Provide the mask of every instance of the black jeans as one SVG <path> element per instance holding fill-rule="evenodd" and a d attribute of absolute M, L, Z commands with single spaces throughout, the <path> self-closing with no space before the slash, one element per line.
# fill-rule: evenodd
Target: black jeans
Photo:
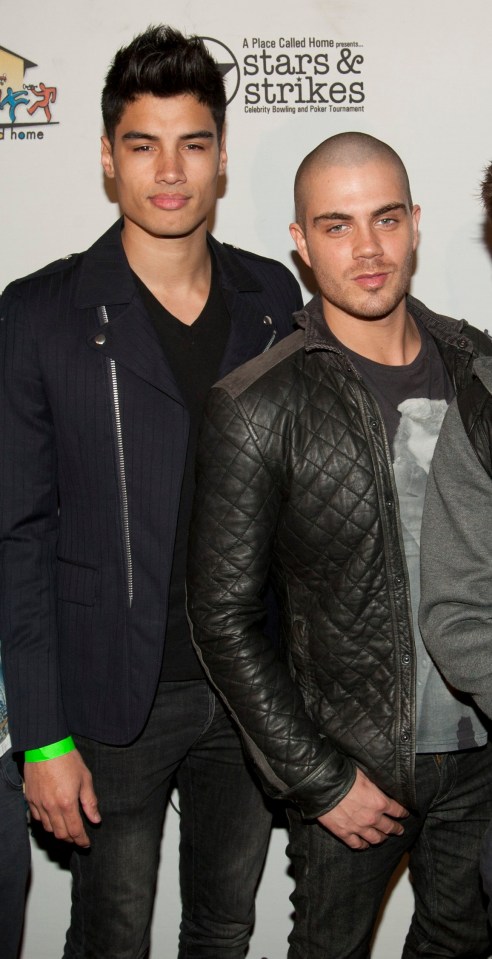
<path fill-rule="evenodd" d="M 291 898 L 295 907 L 295 922 L 290 938 L 289 959 L 368 959 L 377 915 L 389 880 L 404 853 L 408 850 L 415 900 L 415 910 L 403 951 L 404 959 L 419 957 L 459 957 L 463 959 L 485 959 L 491 952 L 486 911 L 479 872 L 480 845 L 492 814 L 492 746 L 435 756 L 425 755 L 416 757 L 417 810 L 404 822 L 405 832 L 402 837 L 390 837 L 380 845 L 353 851 L 317 823 L 304 823 L 296 812 L 289 813 L 290 829 L 289 849 L 295 872 L 296 888 Z"/>
<path fill-rule="evenodd" d="M 27 822 L 27 810 L 22 787 L 22 778 L 9 750 L 0 760 L 0 959 L 16 959 L 22 932 L 26 889 L 30 865 L 30 846 Z"/>
<path fill-rule="evenodd" d="M 485 834 L 481 850 L 481 857 L 480 861 L 481 873 L 485 892 L 488 898 L 488 910 L 489 922 L 492 928 L 492 821 Z"/>
<path fill-rule="evenodd" d="M 246 952 L 254 919 L 254 899 L 268 844 L 271 820 L 260 790 L 246 766 L 239 738 L 220 702 L 205 681 L 161 684 L 147 727 L 135 743 L 125 747 L 109 747 L 76 736 L 77 745 L 92 772 L 102 818 L 100 827 L 90 827 L 91 851 L 75 851 L 72 857 L 72 916 L 64 954 L 67 959 L 142 959 L 148 954 L 151 921 L 165 808 L 171 788 L 177 783 L 180 808 L 180 874 L 182 910 L 178 959 L 242 959 Z M 170 956 L 165 943 L 159 943 L 155 955 Z"/>

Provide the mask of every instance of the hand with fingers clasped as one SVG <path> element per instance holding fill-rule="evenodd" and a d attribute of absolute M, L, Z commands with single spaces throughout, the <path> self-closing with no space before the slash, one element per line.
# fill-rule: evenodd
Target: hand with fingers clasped
<path fill-rule="evenodd" d="M 41 822 L 45 830 L 54 834 L 56 838 L 71 842 L 82 847 L 90 847 L 90 841 L 85 828 L 81 813 L 81 808 L 89 821 L 97 825 L 101 820 L 97 803 L 97 798 L 92 785 L 92 776 L 77 749 L 66 754 L 41 762 L 26 763 L 24 768 L 25 786 L 25 795 L 34 819 Z"/>
<path fill-rule="evenodd" d="M 344 798 L 333 809 L 317 818 L 321 824 L 352 849 L 364 849 L 383 842 L 391 835 L 398 836 L 403 834 L 404 828 L 399 819 L 407 817 L 409 813 L 404 807 L 381 791 L 361 770 L 357 769 L 355 782 Z"/>

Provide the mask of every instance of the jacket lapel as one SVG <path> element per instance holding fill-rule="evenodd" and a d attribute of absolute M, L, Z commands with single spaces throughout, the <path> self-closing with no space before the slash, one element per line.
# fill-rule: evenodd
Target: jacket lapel
<path fill-rule="evenodd" d="M 231 320 L 230 333 L 219 371 L 219 378 L 223 377 L 238 366 L 261 353 L 267 348 L 273 332 L 273 324 L 270 318 L 264 316 L 263 311 L 253 309 L 254 298 L 251 294 L 260 294 L 263 289 L 262 283 L 246 269 L 230 251 L 228 246 L 220 243 L 209 235 L 208 243 L 216 258 L 222 292 Z"/>
<path fill-rule="evenodd" d="M 97 326 L 88 340 L 89 345 L 141 378 L 152 386 L 165 393 L 182 405 L 184 404 L 170 367 L 166 359 L 151 320 L 147 315 L 143 305 L 135 291 L 134 300 L 122 308 L 104 304 L 107 322 Z"/>
<path fill-rule="evenodd" d="M 103 353 L 183 405 L 182 398 L 151 321 L 139 297 L 121 242 L 122 220 L 118 220 L 84 255 L 76 295 L 76 305 L 81 308 L 94 308 L 94 326 L 87 342 L 89 347 Z M 208 235 L 207 239 L 217 261 L 222 292 L 231 320 L 230 333 L 219 372 L 220 378 L 247 360 L 263 352 L 269 345 L 273 331 L 272 320 L 253 306 L 256 294 L 262 293 L 262 283 L 246 269 L 229 248 Z M 96 311 L 104 306 L 108 322 L 102 327 Z"/>
<path fill-rule="evenodd" d="M 129 370 L 154 387 L 167 394 L 179 403 L 184 404 L 170 367 L 165 357 L 153 325 L 139 297 L 121 242 L 121 230 L 121 219 L 109 229 L 86 253 L 83 260 L 76 295 L 76 306 L 82 309 L 94 308 L 94 326 L 87 340 L 89 347 L 104 354 Z"/>

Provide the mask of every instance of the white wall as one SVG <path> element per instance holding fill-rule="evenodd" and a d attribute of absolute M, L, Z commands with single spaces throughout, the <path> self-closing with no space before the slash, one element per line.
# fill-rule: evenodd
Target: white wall
<path fill-rule="evenodd" d="M 229 110 L 229 169 L 225 196 L 218 202 L 215 224 L 216 237 L 292 263 L 288 224 L 292 215 L 292 177 L 302 157 L 325 137 L 345 129 L 364 130 L 392 143 L 408 166 L 415 202 L 422 204 L 421 241 L 413 292 L 438 311 L 466 317 L 482 329 L 488 327 L 492 284 L 491 258 L 485 242 L 483 217 L 477 194 L 482 169 L 492 158 L 490 38 L 492 34 L 491 0 L 474 0 L 465 7 L 457 0 L 325 0 L 251 0 L 226 4 L 225 0 L 183 0 L 179 6 L 148 0 L 52 0 L 47 4 L 26 0 L 20 6 L 0 0 L 0 46 L 37 65 L 27 70 L 23 81 L 38 88 L 40 82 L 57 90 L 50 126 L 34 127 L 45 115 L 40 108 L 30 117 L 26 112 L 37 96 L 27 90 L 28 103 L 18 107 L 15 122 L 30 122 L 31 126 L 0 130 L 0 288 L 9 280 L 90 244 L 118 215 L 106 194 L 99 166 L 99 98 L 105 72 L 115 49 L 149 24 L 164 21 L 223 43 L 235 57 L 240 71 L 230 70 L 229 83 L 240 82 Z M 69 899 L 69 876 L 34 845 L 33 885 L 29 899 L 23 959 L 53 959 L 61 953 Z M 284 853 L 285 833 L 275 830 L 258 899 L 258 918 L 251 958 L 284 959 L 291 885 Z M 154 935 L 157 955 L 174 955 L 179 905 L 177 889 L 177 815 L 171 809 L 167 821 Z M 408 878 L 404 873 L 390 898 L 376 940 L 373 959 L 392 959 L 399 954 L 413 906 Z M 343 96 L 342 84 L 363 84 L 351 90 L 358 112 L 334 110 Z M 256 94 L 259 107 L 287 105 L 287 112 L 249 112 Z M 0 48 L 0 103 L 8 86 L 2 79 L 8 55 Z M 311 109 L 335 83 L 324 112 Z M 303 73 L 288 75 L 286 55 Z M 294 85 L 279 104 L 282 82 Z M 306 56 L 320 58 L 317 77 Z M 0 110 L 0 125 L 9 122 L 7 109 Z"/>

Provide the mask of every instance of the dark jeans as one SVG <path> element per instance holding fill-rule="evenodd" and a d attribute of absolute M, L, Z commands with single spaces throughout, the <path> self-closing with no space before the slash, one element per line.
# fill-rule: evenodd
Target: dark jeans
<path fill-rule="evenodd" d="M 481 850 L 480 866 L 484 889 L 488 899 L 488 910 L 489 922 L 492 928 L 492 821 L 485 834 Z"/>
<path fill-rule="evenodd" d="M 223 708 L 205 681 L 161 684 L 147 726 L 136 742 L 126 747 L 110 747 L 76 736 L 77 745 L 92 772 L 103 824 L 90 828 L 91 849 L 72 854 L 72 915 L 64 955 L 68 959 L 143 959 L 147 956 L 165 807 L 173 785 L 178 786 L 180 810 L 180 874 L 182 910 L 178 959 L 243 959 L 254 922 L 254 896 L 266 853 L 272 820 L 259 788 L 246 767 L 239 738 Z M 159 944 L 158 956 L 170 956 L 165 944 Z"/>
<path fill-rule="evenodd" d="M 22 778 L 9 750 L 0 760 L 0 959 L 16 959 L 23 926 L 25 898 L 30 865 L 30 846 L 27 822 L 27 811 L 22 788 Z"/>
<path fill-rule="evenodd" d="M 405 822 L 405 836 L 389 838 L 380 845 L 359 851 L 350 849 L 319 824 L 302 822 L 297 812 L 289 813 L 290 829 L 289 851 L 293 862 L 296 884 L 292 899 L 295 909 L 294 927 L 290 937 L 289 959 L 368 959 L 377 915 L 389 880 L 404 852 L 409 851 L 410 869 L 415 897 L 415 910 L 403 951 L 403 959 L 450 957 L 465 959 L 485 959 L 491 951 L 487 925 L 487 917 L 479 873 L 479 851 L 484 834 L 492 815 L 492 746 L 440 755 L 423 755 L 416 758 L 417 809 Z"/>

